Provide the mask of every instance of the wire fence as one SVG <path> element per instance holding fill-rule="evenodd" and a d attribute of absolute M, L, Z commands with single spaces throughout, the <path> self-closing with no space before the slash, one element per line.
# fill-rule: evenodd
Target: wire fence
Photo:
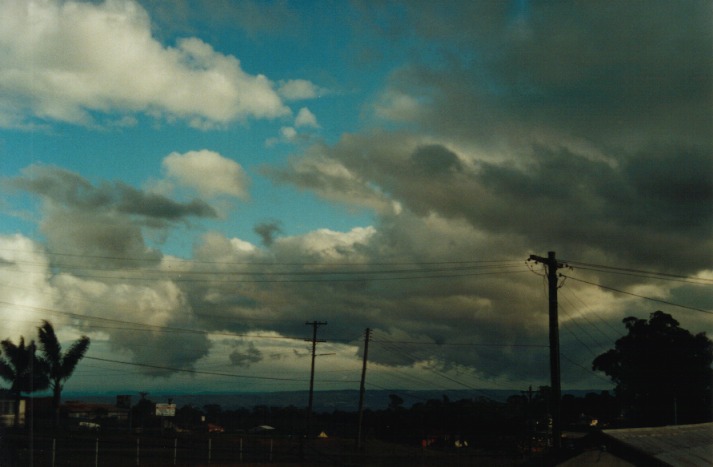
<path fill-rule="evenodd" d="M 63 433 L 30 436 L 25 433 L 5 433 L 3 437 L 3 455 L 0 459 L 0 465 L 15 466 L 160 466 L 177 465 L 181 466 L 220 465 L 244 463 L 270 463 L 295 462 L 299 460 L 300 452 L 299 439 L 246 435 L 215 435 L 187 433 L 145 435 L 90 433 Z"/>

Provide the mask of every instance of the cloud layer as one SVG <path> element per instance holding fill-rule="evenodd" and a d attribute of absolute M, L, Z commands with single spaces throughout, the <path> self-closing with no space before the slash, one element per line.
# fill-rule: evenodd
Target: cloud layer
<path fill-rule="evenodd" d="M 164 46 L 152 36 L 150 17 L 141 6 L 130 0 L 114 0 L 96 4 L 88 2 L 22 1 L 3 1 L 0 23 L 0 60 L 3 64 L 0 74 L 0 126 L 22 126 L 45 121 L 56 121 L 87 125 L 96 123 L 96 114 L 132 114 L 138 112 L 169 119 L 183 119 L 197 127 L 224 124 L 238 119 L 280 117 L 290 113 L 268 77 L 246 73 L 237 58 L 216 52 L 210 45 L 195 37 L 182 38 L 173 46 Z"/>

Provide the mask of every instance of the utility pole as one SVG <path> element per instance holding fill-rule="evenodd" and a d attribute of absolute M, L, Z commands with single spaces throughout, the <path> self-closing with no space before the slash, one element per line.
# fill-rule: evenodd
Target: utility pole
<path fill-rule="evenodd" d="M 312 345 L 311 358 L 311 368 L 310 381 L 308 405 L 307 422 L 307 436 L 309 436 L 309 432 L 311 425 L 311 421 L 313 406 L 313 400 L 314 378 L 315 368 L 316 346 L 317 342 L 327 342 L 324 340 L 317 340 L 317 331 L 318 327 L 329 324 L 327 322 L 323 322 L 314 321 L 304 323 L 313 327 L 313 333 L 311 341 Z"/>
<path fill-rule="evenodd" d="M 527 435 L 528 439 L 527 443 L 528 449 L 528 457 L 531 457 L 533 452 L 533 447 L 532 443 L 534 431 L 533 428 L 533 422 L 532 415 L 533 417 L 532 396 L 532 385 L 529 385 L 528 392 L 528 399 L 526 404 L 526 408 L 527 416 L 526 414 L 527 428 Z"/>
<path fill-rule="evenodd" d="M 549 301 L 549 330 L 550 364 L 552 399 L 551 403 L 552 413 L 552 425 L 553 447 L 556 452 L 561 451 L 561 436 L 562 432 L 561 421 L 561 398 L 560 363 L 558 313 L 558 300 L 557 296 L 558 286 L 558 279 L 557 270 L 566 266 L 562 263 L 557 262 L 555 251 L 550 251 L 547 258 L 530 254 L 529 260 L 537 262 L 545 265 L 547 270 Z"/>
<path fill-rule="evenodd" d="M 358 424 L 357 445 L 357 449 L 360 450 L 364 447 L 363 440 L 362 426 L 363 424 L 363 410 L 365 391 L 365 380 L 368 357 L 368 348 L 370 337 L 371 329 L 366 327 L 365 335 L 363 361 L 362 372 L 361 376 L 360 389 L 358 413 Z"/>

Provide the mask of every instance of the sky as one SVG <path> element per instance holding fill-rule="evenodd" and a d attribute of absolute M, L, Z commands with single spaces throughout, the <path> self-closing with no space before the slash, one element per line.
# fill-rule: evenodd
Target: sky
<path fill-rule="evenodd" d="M 365 330 L 371 328 L 366 389 L 523 389 L 549 384 L 548 299 L 544 266 L 527 258 L 553 251 L 561 261 L 558 295 L 563 388 L 611 388 L 606 376 L 591 371 L 591 361 L 626 333 L 621 319 L 665 310 L 693 333 L 713 331 L 713 10 L 707 1 L 551 2 L 529 1 L 346 1 L 110 0 L 104 1 L 0 0 L 0 338 L 33 340 L 43 318 L 52 322 L 65 348 L 82 334 L 92 338 L 89 351 L 65 386 L 65 391 L 272 391 L 308 389 L 313 322 L 319 321 L 315 389 L 359 389 Z"/>

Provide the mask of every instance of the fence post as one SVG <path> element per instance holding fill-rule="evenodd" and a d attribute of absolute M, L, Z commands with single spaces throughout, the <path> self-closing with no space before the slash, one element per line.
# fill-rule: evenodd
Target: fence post
<path fill-rule="evenodd" d="M 173 463 L 173 465 L 176 465 L 177 461 L 177 438 L 174 438 Z"/>
<path fill-rule="evenodd" d="M 208 440 L 208 462 L 210 465 L 211 461 L 212 441 L 212 440 L 210 437 Z"/>
<path fill-rule="evenodd" d="M 138 436 L 136 439 L 136 465 L 139 466 L 140 464 L 140 439 Z"/>
<path fill-rule="evenodd" d="M 243 439 L 241 436 L 239 444 L 239 459 L 242 464 L 243 458 Z"/>
<path fill-rule="evenodd" d="M 99 439 L 97 436 L 96 440 L 95 457 L 95 467 L 98 467 L 99 451 Z"/>
<path fill-rule="evenodd" d="M 56 438 L 53 438 L 52 443 L 52 467 L 56 466 L 55 465 L 56 453 Z"/>

